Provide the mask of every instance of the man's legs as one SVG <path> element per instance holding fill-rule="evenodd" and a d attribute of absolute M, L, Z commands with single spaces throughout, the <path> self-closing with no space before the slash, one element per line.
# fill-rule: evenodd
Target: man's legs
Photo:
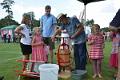
<path fill-rule="evenodd" d="M 86 48 L 86 43 L 82 43 L 80 44 L 75 44 L 74 47 L 74 51 L 75 65 L 75 69 L 81 70 L 85 70 L 86 68 L 86 57 L 87 59 L 86 53 L 87 49 Z"/>
<path fill-rule="evenodd" d="M 74 54 L 75 64 L 75 68 L 76 70 L 80 68 L 80 64 L 79 66 L 80 63 L 79 54 L 78 55 L 79 50 L 78 49 L 78 45 L 76 43 L 74 46 Z"/>
<path fill-rule="evenodd" d="M 50 54 L 50 63 L 53 63 L 53 58 L 54 54 L 53 56 L 54 52 L 53 51 L 55 48 L 54 41 L 53 43 L 50 37 L 49 42 L 49 44 L 50 48 L 49 46 Z"/>
<path fill-rule="evenodd" d="M 50 48 L 49 51 L 50 49 L 50 63 L 53 63 L 53 49 Z"/>
<path fill-rule="evenodd" d="M 53 63 L 53 49 L 55 48 L 54 43 L 54 41 L 53 43 L 50 37 L 44 37 L 43 39 L 45 44 L 48 46 L 49 46 L 50 58 L 50 63 Z"/>

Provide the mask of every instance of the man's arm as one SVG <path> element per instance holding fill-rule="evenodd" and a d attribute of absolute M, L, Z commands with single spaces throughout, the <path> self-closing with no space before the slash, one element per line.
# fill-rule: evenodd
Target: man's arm
<path fill-rule="evenodd" d="M 71 37 L 72 39 L 79 35 L 80 35 L 80 33 L 84 31 L 84 28 L 82 23 L 81 22 L 78 26 L 77 24 L 77 30 Z"/>
<path fill-rule="evenodd" d="M 54 34 L 53 34 L 51 38 L 54 43 L 55 40 L 56 35 L 57 35 L 61 33 L 61 28 L 57 29 L 56 29 Z"/>
<path fill-rule="evenodd" d="M 40 24 L 40 31 L 42 34 L 43 30 L 43 22 L 42 17 L 40 20 L 39 18 Z"/>

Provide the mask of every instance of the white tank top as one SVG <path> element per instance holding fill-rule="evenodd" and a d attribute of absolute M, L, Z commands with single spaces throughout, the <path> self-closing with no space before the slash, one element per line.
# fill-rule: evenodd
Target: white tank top
<path fill-rule="evenodd" d="M 24 24 L 22 24 L 19 26 L 23 28 L 24 29 L 20 31 L 26 36 L 24 37 L 22 37 L 20 41 L 22 43 L 26 45 L 31 45 L 31 31 L 30 27 Z"/>

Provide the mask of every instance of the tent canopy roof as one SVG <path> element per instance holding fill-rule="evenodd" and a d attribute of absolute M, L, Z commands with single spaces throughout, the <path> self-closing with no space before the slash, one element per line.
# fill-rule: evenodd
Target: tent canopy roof
<path fill-rule="evenodd" d="M 14 29 L 18 26 L 16 25 L 8 25 L 10 26 L 6 26 L 0 29 L 3 30 Z"/>
<path fill-rule="evenodd" d="M 103 1 L 105 0 L 77 0 L 83 3 L 85 4 L 83 5 L 87 5 L 89 3 L 94 2 Z"/>

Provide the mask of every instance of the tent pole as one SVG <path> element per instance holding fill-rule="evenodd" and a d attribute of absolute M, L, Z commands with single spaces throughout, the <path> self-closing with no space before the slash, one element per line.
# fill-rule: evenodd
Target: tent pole
<path fill-rule="evenodd" d="M 86 20 L 86 5 L 84 3 L 84 28 L 86 31 L 86 24 L 85 26 Z"/>
<path fill-rule="evenodd" d="M 86 5 L 84 5 L 84 17 L 86 23 Z"/>

